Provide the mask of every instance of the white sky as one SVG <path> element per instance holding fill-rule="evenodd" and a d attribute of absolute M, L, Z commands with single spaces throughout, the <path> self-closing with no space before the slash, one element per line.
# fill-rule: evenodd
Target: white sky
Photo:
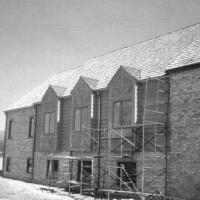
<path fill-rule="evenodd" d="M 200 0 L 99 0 L 0 0 L 0 89 L 1 93 L 0 108 L 0 130 L 5 128 L 5 120 L 3 111 L 7 106 L 15 101 L 52 75 L 57 72 L 62 71 L 81 64 L 90 58 L 114 49 L 120 48 L 141 41 L 152 38 L 158 35 L 173 31 L 182 27 L 194 24 L 200 21 Z"/>

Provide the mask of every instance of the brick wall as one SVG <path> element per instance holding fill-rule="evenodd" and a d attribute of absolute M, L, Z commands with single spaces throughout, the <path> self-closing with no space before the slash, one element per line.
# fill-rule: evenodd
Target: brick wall
<path fill-rule="evenodd" d="M 192 199 L 199 199 L 200 195 L 200 69 L 199 68 L 195 69 L 189 70 L 184 70 L 179 72 L 175 72 L 171 74 L 170 86 L 170 121 L 171 129 L 170 152 L 170 163 L 169 167 L 170 179 L 170 189 L 171 193 L 185 198 Z"/>
<path fill-rule="evenodd" d="M 28 137 L 29 131 L 29 121 L 30 117 L 35 115 L 34 110 L 34 108 L 27 108 L 25 109 L 20 109 L 15 111 L 9 112 L 6 115 L 7 124 L 6 129 L 6 139 L 5 154 L 4 167 L 3 172 L 4 176 L 11 177 L 19 179 L 24 179 L 28 180 L 32 177 L 30 173 L 26 173 L 27 159 L 28 157 L 32 157 L 33 143 L 33 137 L 31 138 Z M 13 120 L 12 137 L 11 139 L 8 139 L 8 132 L 9 120 Z M 11 159 L 11 170 L 10 172 L 6 172 L 6 160 L 9 156 Z"/>

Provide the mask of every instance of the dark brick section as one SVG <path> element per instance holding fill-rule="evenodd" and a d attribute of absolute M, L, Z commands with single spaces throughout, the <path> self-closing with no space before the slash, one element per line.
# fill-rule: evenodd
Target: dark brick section
<path fill-rule="evenodd" d="M 192 70 L 187 70 L 171 73 L 170 83 L 171 87 L 170 88 L 170 123 L 171 127 L 170 154 L 170 165 L 168 170 L 170 174 L 170 191 L 177 196 L 177 195 L 183 198 L 194 199 L 199 199 L 200 195 L 200 68 L 194 69 Z"/>

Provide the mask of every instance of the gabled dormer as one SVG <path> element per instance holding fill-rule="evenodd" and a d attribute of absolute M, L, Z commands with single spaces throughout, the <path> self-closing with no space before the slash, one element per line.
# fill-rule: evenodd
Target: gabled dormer
<path fill-rule="evenodd" d="M 112 124 L 112 127 L 117 128 L 128 127 L 137 122 L 137 90 L 138 80 L 140 80 L 140 75 L 141 75 L 140 71 L 133 67 L 120 66 L 119 68 L 111 80 L 108 85 L 109 93 L 109 124 Z"/>
<path fill-rule="evenodd" d="M 96 117 L 96 90 L 98 82 L 98 80 L 87 77 L 85 77 L 81 76 L 71 92 L 72 98 L 72 113 L 71 134 L 72 132 L 71 141 L 72 149 L 75 149 L 80 148 L 80 134 L 85 130 L 91 128 L 95 125 Z"/>
<path fill-rule="evenodd" d="M 50 85 L 47 89 L 45 93 L 42 98 L 42 111 L 43 119 L 42 124 L 41 143 L 41 149 L 44 151 L 50 152 L 54 152 L 58 150 L 58 137 L 59 133 L 60 113 L 60 97 L 62 97 L 63 96 L 66 89 L 63 87 L 52 85 Z"/>
<path fill-rule="evenodd" d="M 72 125 L 72 130 L 76 132 L 80 131 L 84 128 L 92 127 L 91 126 L 91 120 L 92 120 L 94 116 L 93 115 L 94 111 L 95 91 L 96 88 L 98 83 L 98 80 L 87 77 L 81 76 L 71 92 L 72 96 L 73 114 L 74 117 L 72 121 L 74 121 Z M 78 124 L 78 128 L 76 125 L 80 118 L 80 124 Z"/>
<path fill-rule="evenodd" d="M 65 87 L 62 87 L 54 85 L 50 85 L 47 89 L 45 93 L 42 98 L 42 101 L 56 101 L 61 97 L 63 96 L 66 89 Z"/>

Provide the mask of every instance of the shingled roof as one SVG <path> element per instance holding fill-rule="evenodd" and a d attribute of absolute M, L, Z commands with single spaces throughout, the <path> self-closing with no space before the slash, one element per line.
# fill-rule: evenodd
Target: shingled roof
<path fill-rule="evenodd" d="M 37 102 L 39 102 L 50 84 L 66 88 L 63 94 L 63 96 L 69 95 L 79 78 L 81 76 L 97 80 L 95 87 L 96 89 L 105 88 L 113 76 L 120 66 L 128 67 L 129 71 L 131 67 L 133 67 L 141 72 L 141 79 L 144 79 L 148 77 L 152 77 L 164 75 L 166 70 L 198 62 L 200 61 L 200 57 L 199 53 L 200 47 L 200 23 L 192 26 L 181 29 L 149 40 L 116 50 L 106 54 L 91 59 L 79 67 L 62 72 L 55 75 L 34 89 L 15 103 L 7 108 L 7 110 L 11 110 L 23 107 L 27 107 L 32 105 Z"/>

